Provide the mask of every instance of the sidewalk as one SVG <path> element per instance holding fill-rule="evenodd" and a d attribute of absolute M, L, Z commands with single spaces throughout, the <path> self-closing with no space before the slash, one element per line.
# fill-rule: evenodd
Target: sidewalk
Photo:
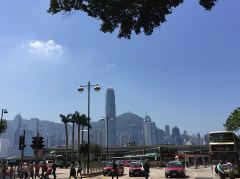
<path fill-rule="evenodd" d="M 70 174 L 70 169 L 63 169 L 57 168 L 56 175 L 57 175 L 57 179 L 68 179 Z M 98 170 L 92 170 L 94 171 L 90 171 L 90 173 L 82 173 L 82 178 L 88 178 L 101 175 L 102 173 L 102 171 Z M 81 178 L 79 175 L 78 178 Z M 51 176 L 50 177 L 51 179 Z"/>

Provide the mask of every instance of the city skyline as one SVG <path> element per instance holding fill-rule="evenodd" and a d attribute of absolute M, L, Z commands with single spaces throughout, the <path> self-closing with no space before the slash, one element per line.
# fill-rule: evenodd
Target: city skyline
<path fill-rule="evenodd" d="M 169 126 L 170 132 L 169 130 L 169 134 L 172 134 L 172 128 L 177 127 L 179 128 L 181 134 L 184 134 L 184 131 L 187 131 L 188 135 L 191 135 L 199 133 L 200 133 L 202 137 L 203 136 L 208 133 L 205 133 L 203 134 L 198 131 L 196 131 L 192 133 L 183 128 L 178 127 L 180 126 L 174 125 L 170 125 L 166 123 L 162 126 L 160 126 L 156 125 L 157 128 L 162 129 L 165 131 L 167 129 L 164 127 Z M 56 121 L 42 120 L 42 119 L 34 117 L 27 118 L 23 116 L 20 114 L 16 114 L 13 119 L 7 119 L 11 121 L 12 121 L 17 118 L 19 118 L 20 115 L 21 117 L 21 119 L 24 120 L 34 120 L 36 119 L 40 121 L 45 122 L 43 121 L 52 122 L 58 124 L 64 124 L 60 121 L 62 120 Z M 129 112 L 125 112 L 116 116 L 116 118 L 125 114 L 132 114 L 137 116 L 143 119 L 147 117 L 147 118 L 151 118 L 151 117 L 147 115 L 148 116 L 141 116 L 137 114 L 133 113 L 132 113 L 128 111 Z M 101 119 L 97 121 L 90 121 L 90 123 L 95 123 L 101 121 Z M 154 124 L 156 121 L 155 121 L 151 119 L 151 120 Z M 68 125 L 70 126 L 73 124 L 69 123 Z M 104 125 L 104 133 L 105 131 L 105 123 Z M 2 135 L 4 136 L 5 134 L 3 133 Z M 105 146 L 105 142 L 104 140 L 104 144 Z M 71 130 L 68 131 L 71 132 Z M 36 135 L 35 133 L 34 135 Z M 16 141 L 15 143 L 17 143 Z"/>
<path fill-rule="evenodd" d="M 208 135 L 203 135 L 202 137 L 199 133 L 191 134 L 187 133 L 187 131 L 179 129 L 177 126 L 171 127 L 171 133 L 168 129 L 170 128 L 169 125 L 165 125 L 165 130 L 155 126 L 155 122 L 151 120 L 150 116 L 140 117 L 135 114 L 131 113 L 125 113 L 116 117 L 117 135 L 114 139 L 115 140 L 114 147 L 110 141 L 108 148 L 112 148 L 122 146 L 130 145 L 139 146 L 151 146 L 165 144 L 188 145 L 202 145 L 208 143 Z M 9 126 L 4 134 L 1 134 L 0 139 L 0 156 L 8 157 L 15 156 L 20 156 L 19 143 L 19 137 L 25 132 L 25 142 L 26 144 L 25 153 L 28 157 L 33 155 L 33 150 L 31 147 L 32 142 L 32 138 L 38 134 L 44 138 L 44 142 L 45 148 L 59 148 L 65 147 L 66 142 L 65 136 L 62 132 L 64 129 L 64 124 L 50 121 L 43 121 L 36 118 L 25 119 L 21 115 L 17 114 L 14 119 L 8 122 Z M 90 132 L 91 139 L 91 143 L 100 145 L 102 147 L 106 147 L 104 133 L 107 131 L 104 128 L 105 123 L 101 120 L 91 123 L 92 128 Z M 71 141 L 72 131 L 72 124 L 69 122 L 68 127 L 69 141 Z M 75 138 L 74 143 L 76 148 L 77 142 L 77 138 Z M 88 136 L 84 135 L 84 140 L 86 140 Z M 77 135 L 77 130 L 75 130 L 74 135 Z M 68 146 L 72 146 L 72 142 L 70 142 Z M 77 126 L 74 127 L 77 129 Z"/>
<path fill-rule="evenodd" d="M 158 127 L 167 124 L 184 129 L 191 133 L 198 131 L 202 134 L 212 131 L 224 129 L 223 124 L 232 111 L 239 106 L 240 96 L 239 97 L 240 84 L 236 83 L 239 75 L 240 59 L 239 47 L 240 39 L 240 27 L 238 18 L 240 14 L 238 10 L 240 4 L 239 0 L 225 1 L 219 1 L 210 12 L 206 11 L 195 1 L 189 1 L 176 8 L 171 15 L 167 16 L 167 21 L 149 37 L 143 35 L 133 36 L 131 40 L 117 39 L 115 34 L 105 34 L 99 31 L 99 22 L 81 13 L 76 12 L 66 17 L 60 14 L 52 16 L 46 12 L 49 6 L 49 1 L 31 2 L 24 0 L 20 2 L 4 1 L 0 8 L 1 27 L 0 32 L 0 79 L 1 83 L 0 94 L 0 109 L 7 109 L 9 114 L 4 114 L 4 119 L 13 119 L 15 115 L 19 113 L 29 119 L 33 117 L 56 122 L 60 121 L 59 114 L 67 114 L 77 110 L 81 113 L 87 114 L 87 93 L 78 94 L 77 88 L 81 84 L 85 84 L 89 81 L 102 87 L 99 93 L 91 93 L 91 99 L 90 114 L 92 121 L 96 121 L 105 115 L 105 91 L 111 86 L 115 89 L 116 107 L 116 115 L 122 114 L 127 111 L 143 116 L 149 115 Z M 7 7 L 13 8 L 11 13 Z"/>

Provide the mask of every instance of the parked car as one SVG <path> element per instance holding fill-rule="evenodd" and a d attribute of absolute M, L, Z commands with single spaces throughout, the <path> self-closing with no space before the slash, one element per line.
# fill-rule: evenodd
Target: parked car
<path fill-rule="evenodd" d="M 112 175 L 113 163 L 114 162 L 107 162 L 103 167 L 103 174 L 104 176 L 108 175 Z M 120 162 L 116 162 L 118 170 L 117 169 L 118 175 L 123 175 L 124 171 L 124 167 Z"/>
<path fill-rule="evenodd" d="M 145 176 L 144 170 L 143 168 L 143 164 L 139 162 L 132 162 L 129 167 L 129 177 L 136 176 Z"/>
<path fill-rule="evenodd" d="M 168 162 L 166 167 L 165 170 L 165 176 L 166 178 L 171 177 L 185 177 L 186 175 L 185 167 L 183 166 L 182 162 L 176 161 L 170 161 L 172 162 Z"/>

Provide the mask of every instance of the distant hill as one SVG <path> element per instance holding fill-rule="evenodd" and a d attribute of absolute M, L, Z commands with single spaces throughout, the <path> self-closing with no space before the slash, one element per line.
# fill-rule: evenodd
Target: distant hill
<path fill-rule="evenodd" d="M 143 145 L 143 121 L 144 119 L 135 114 L 131 113 L 127 112 L 129 113 L 120 114 L 122 115 L 117 116 L 116 121 L 116 126 L 117 126 L 116 130 L 118 138 L 118 144 L 122 145 L 133 142 L 134 143 L 137 145 Z"/>
<path fill-rule="evenodd" d="M 132 128 L 130 127 L 134 125 L 138 128 L 136 129 L 143 129 L 143 120 L 144 120 L 143 118 L 138 116 L 138 115 L 131 113 L 127 112 L 129 113 L 124 113 L 118 116 L 117 116 L 116 120 L 117 130 L 118 131 L 130 130 Z"/>

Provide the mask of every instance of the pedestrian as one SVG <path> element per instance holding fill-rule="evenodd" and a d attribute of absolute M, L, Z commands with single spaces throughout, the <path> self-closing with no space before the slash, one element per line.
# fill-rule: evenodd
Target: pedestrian
<path fill-rule="evenodd" d="M 12 179 L 11 176 L 10 170 L 10 166 L 8 165 L 6 165 L 6 170 L 5 174 L 4 179 Z"/>
<path fill-rule="evenodd" d="M 47 169 L 44 176 L 46 178 L 44 179 L 49 179 L 49 175 L 53 174 L 52 173 L 52 167 L 51 166 L 47 166 Z"/>
<path fill-rule="evenodd" d="M 32 164 L 28 164 L 29 178 L 33 178 L 32 179 L 34 178 L 34 169 Z"/>
<path fill-rule="evenodd" d="M 35 166 L 35 178 L 38 178 L 36 177 L 40 178 L 39 175 L 40 167 L 38 161 Z"/>
<path fill-rule="evenodd" d="M 24 179 L 28 179 L 28 168 L 27 163 L 24 163 L 22 168 L 23 174 Z"/>
<path fill-rule="evenodd" d="M 143 168 L 144 168 L 145 178 L 146 179 L 148 179 L 150 171 L 150 165 L 148 160 L 145 160 Z"/>
<path fill-rule="evenodd" d="M 0 163 L 0 178 L 3 178 L 3 165 L 1 160 Z"/>
<path fill-rule="evenodd" d="M 23 178 L 22 171 L 21 170 L 22 166 L 22 162 L 21 161 L 17 167 L 16 166 L 16 171 L 19 178 Z"/>
<path fill-rule="evenodd" d="M 227 167 L 229 172 L 228 175 L 229 173 L 229 178 L 231 179 L 235 179 L 235 176 L 233 166 L 231 162 L 230 161 L 226 161 L 225 167 L 226 165 Z"/>
<path fill-rule="evenodd" d="M 118 169 L 118 165 L 117 165 L 115 160 L 113 160 L 112 169 L 112 179 L 113 179 L 115 175 L 117 179 L 118 179 L 118 172 L 119 174 Z"/>
<path fill-rule="evenodd" d="M 54 161 L 52 165 L 52 174 L 54 178 L 55 179 L 56 179 L 56 162 Z"/>
<path fill-rule="evenodd" d="M 217 171 L 218 175 L 219 173 L 220 179 L 225 179 L 225 174 L 222 167 L 222 162 L 220 159 L 219 162 L 217 165 L 217 169 L 218 173 Z"/>
<path fill-rule="evenodd" d="M 47 171 L 47 166 L 46 162 L 43 162 L 41 168 L 42 168 L 42 172 L 41 177 L 44 178 L 45 174 Z"/>
<path fill-rule="evenodd" d="M 10 165 L 8 168 L 9 172 L 9 175 L 11 179 L 15 178 L 14 177 L 14 173 L 15 173 L 13 166 L 14 165 Z"/>
<path fill-rule="evenodd" d="M 73 177 L 75 179 L 76 179 L 76 172 L 75 167 L 73 162 L 70 169 L 70 174 L 69 179 L 71 179 Z"/>
<path fill-rule="evenodd" d="M 79 160 L 78 165 L 77 176 L 77 178 L 79 173 L 81 177 L 82 173 L 82 166 L 80 161 Z"/>
<path fill-rule="evenodd" d="M 4 162 L 3 164 L 2 169 L 2 174 L 3 178 L 5 178 L 7 171 L 7 166 Z"/>

